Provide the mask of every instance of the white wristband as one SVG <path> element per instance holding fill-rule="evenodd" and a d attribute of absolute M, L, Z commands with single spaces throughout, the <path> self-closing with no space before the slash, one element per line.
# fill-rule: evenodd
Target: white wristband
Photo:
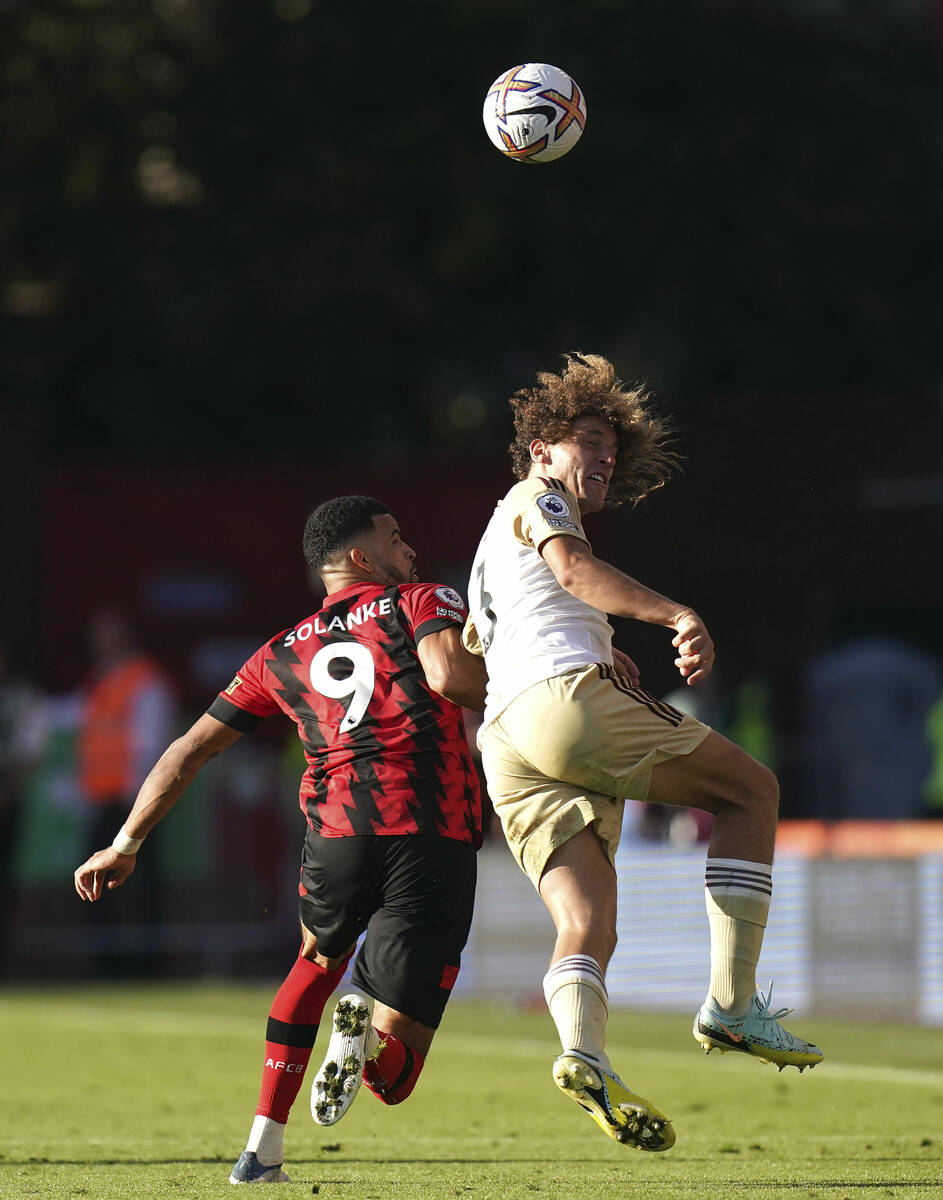
<path fill-rule="evenodd" d="M 121 829 L 114 839 L 112 845 L 115 850 L 124 855 L 135 855 L 139 849 L 143 842 L 144 838 L 136 839 L 128 835 L 124 826 Z"/>

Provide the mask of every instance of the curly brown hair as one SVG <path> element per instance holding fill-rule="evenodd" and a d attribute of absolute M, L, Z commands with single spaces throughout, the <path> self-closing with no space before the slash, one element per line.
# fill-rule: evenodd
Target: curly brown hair
<path fill-rule="evenodd" d="M 618 438 L 618 455 L 605 504 L 611 508 L 627 502 L 634 504 L 663 485 L 680 462 L 680 456 L 667 448 L 671 431 L 650 409 L 650 398 L 643 387 L 627 388 L 617 377 L 613 365 L 602 356 L 567 352 L 561 375 L 538 371 L 536 387 L 519 389 L 509 400 L 514 413 L 515 438 L 509 447 L 514 473 L 521 480 L 527 477 L 531 470 L 530 443 L 539 438 L 553 445 L 565 439 L 573 422 L 584 414 L 598 415 L 610 423 Z"/>

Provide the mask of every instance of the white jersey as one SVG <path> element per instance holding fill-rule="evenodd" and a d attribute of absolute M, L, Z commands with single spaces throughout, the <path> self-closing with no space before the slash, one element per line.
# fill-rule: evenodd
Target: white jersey
<path fill-rule="evenodd" d="M 488 677 L 484 725 L 495 719 L 508 704 L 531 685 L 576 668 L 598 663 L 612 664 L 612 629 L 604 613 L 566 592 L 540 554 L 540 548 L 552 537 L 566 535 L 588 542 L 581 524 L 577 499 L 560 480 L 534 476 L 515 485 L 497 507 L 478 546 L 468 587 L 469 615 L 464 634 L 466 648 L 485 656 Z"/>

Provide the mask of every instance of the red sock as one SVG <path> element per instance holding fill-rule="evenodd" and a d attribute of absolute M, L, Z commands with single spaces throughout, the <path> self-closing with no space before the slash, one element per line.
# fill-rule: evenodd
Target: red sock
<path fill-rule="evenodd" d="M 269 1117 L 283 1124 L 287 1122 L 290 1109 L 300 1089 L 306 1067 L 311 1055 L 324 1005 L 344 974 L 349 958 L 332 971 L 300 955 L 273 1000 L 267 1024 L 264 1061 L 259 1099 L 256 1115 Z"/>
<path fill-rule="evenodd" d="M 409 1097 L 424 1066 L 424 1057 L 419 1051 L 407 1046 L 392 1034 L 385 1034 L 377 1028 L 376 1032 L 380 1040 L 381 1048 L 376 1057 L 366 1062 L 363 1071 L 363 1083 L 383 1103 L 389 1105 L 398 1104 Z"/>

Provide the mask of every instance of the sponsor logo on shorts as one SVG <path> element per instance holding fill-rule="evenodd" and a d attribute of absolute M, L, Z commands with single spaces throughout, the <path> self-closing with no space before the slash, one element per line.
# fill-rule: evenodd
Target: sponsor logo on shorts
<path fill-rule="evenodd" d="M 242 685 L 243 682 L 240 676 L 237 674 L 225 690 L 225 695 L 232 695 L 237 688 Z"/>
<path fill-rule="evenodd" d="M 464 602 L 461 596 L 456 590 L 444 585 L 435 587 L 435 595 L 452 608 L 464 609 Z"/>

